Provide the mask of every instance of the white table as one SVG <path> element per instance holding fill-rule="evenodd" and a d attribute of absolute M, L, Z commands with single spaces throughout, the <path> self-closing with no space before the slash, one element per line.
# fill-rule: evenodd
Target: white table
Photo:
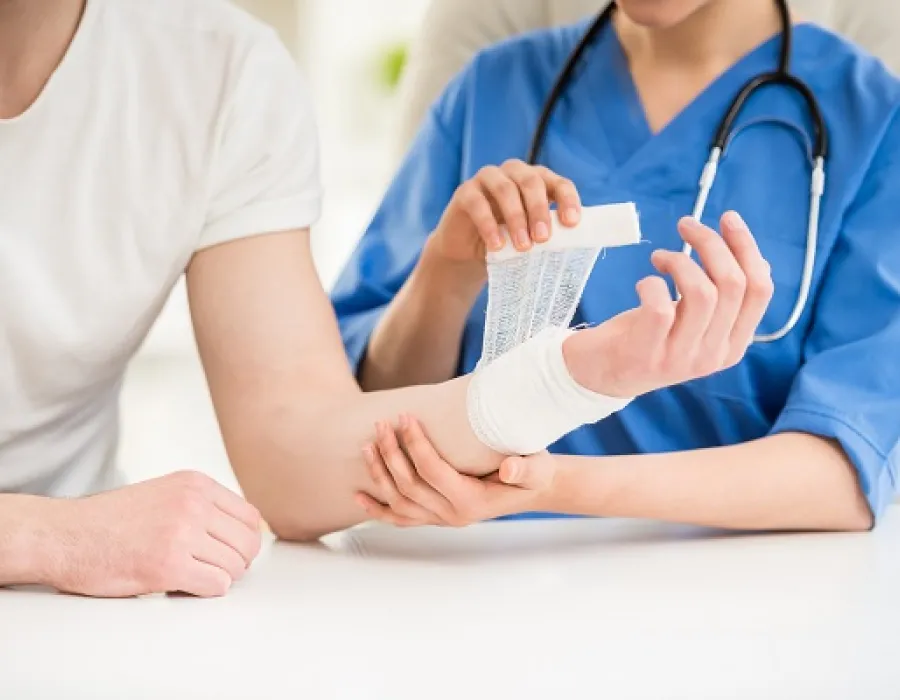
<path fill-rule="evenodd" d="M 161 596 L 111 602 L 63 596 L 37 590 L 0 591 L 0 698 L 15 700 L 50 699 L 304 699 L 580 698 L 870 700 L 900 699 L 900 508 L 895 508 L 875 533 L 858 535 L 732 536 L 645 522 L 571 521 L 484 524 L 465 531 L 363 529 L 336 536 L 317 547 L 271 543 L 247 577 L 224 599 L 209 601 Z"/>

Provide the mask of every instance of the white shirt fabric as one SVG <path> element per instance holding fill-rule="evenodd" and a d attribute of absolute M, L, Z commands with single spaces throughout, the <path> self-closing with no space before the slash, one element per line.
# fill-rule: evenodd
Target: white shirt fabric
<path fill-rule="evenodd" d="M 223 0 L 89 0 L 79 28 L 66 56 L 36 102 L 21 116 L 0 122 L 0 491 L 71 497 L 116 486 L 118 397 L 125 366 L 141 344 L 171 290 L 197 250 L 255 234 L 309 227 L 321 211 L 316 130 L 308 93 L 291 58 L 271 30 Z"/>

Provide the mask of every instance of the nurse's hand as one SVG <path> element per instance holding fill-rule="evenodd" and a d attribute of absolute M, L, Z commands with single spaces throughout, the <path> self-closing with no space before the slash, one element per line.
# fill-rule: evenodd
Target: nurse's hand
<path fill-rule="evenodd" d="M 424 526 L 463 527 L 477 522 L 513 514 L 543 509 L 543 502 L 552 490 L 556 473 L 556 461 L 547 453 L 527 459 L 508 458 L 496 473 L 481 479 L 461 474 L 438 453 L 416 419 L 403 416 L 396 430 L 388 424 L 376 425 L 377 443 L 366 448 L 366 461 L 375 490 L 371 493 L 357 493 L 357 501 L 371 519 L 400 527 Z"/>
<path fill-rule="evenodd" d="M 580 197 L 573 183 L 542 166 L 532 166 L 520 160 L 509 160 L 499 167 L 487 166 L 458 188 L 426 246 L 426 253 L 452 263 L 473 263 L 483 270 L 486 252 L 498 250 L 504 245 L 500 227 L 505 224 L 515 248 L 521 251 L 529 250 L 534 243 L 546 242 L 550 237 L 550 204 L 555 203 L 560 213 L 560 220 L 564 225 L 573 226 L 578 223 L 581 213 Z"/>
<path fill-rule="evenodd" d="M 711 374 L 733 366 L 743 359 L 774 292 L 768 263 L 764 260 L 748 228 L 735 212 L 724 214 L 721 223 L 722 235 L 688 217 L 679 222 L 679 233 L 699 256 L 702 266 L 681 252 L 657 250 L 651 260 L 659 272 L 672 278 L 682 298 L 674 302 L 662 277 L 646 277 L 636 285 L 641 305 L 596 327 L 574 334 L 563 346 L 568 369 L 577 382 L 598 393 L 619 397 L 630 397 Z"/>
<path fill-rule="evenodd" d="M 181 472 L 83 499 L 65 500 L 48 500 L 44 519 L 48 532 L 48 546 L 60 548 L 44 583 L 66 592 L 98 597 L 125 597 L 145 594 L 178 592 L 207 597 L 223 596 L 235 581 L 241 578 L 261 548 L 261 517 L 256 508 L 210 478 L 195 472 Z"/>

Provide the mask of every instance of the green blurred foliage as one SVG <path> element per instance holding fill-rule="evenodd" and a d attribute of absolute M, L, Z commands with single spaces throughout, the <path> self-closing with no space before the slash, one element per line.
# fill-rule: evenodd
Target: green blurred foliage
<path fill-rule="evenodd" d="M 378 73 L 379 82 L 388 91 L 393 92 L 398 86 L 408 59 L 408 46 L 402 43 L 398 43 L 385 49 L 382 53 L 379 60 Z"/>

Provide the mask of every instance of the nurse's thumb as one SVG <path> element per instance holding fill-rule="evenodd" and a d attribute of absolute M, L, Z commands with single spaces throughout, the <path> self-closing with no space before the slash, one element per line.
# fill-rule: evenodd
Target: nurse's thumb
<path fill-rule="evenodd" d="M 499 476 L 502 483 L 529 490 L 540 490 L 546 488 L 552 480 L 551 458 L 546 453 L 529 457 L 522 457 L 516 456 L 510 457 L 503 461 L 500 467 Z"/>

